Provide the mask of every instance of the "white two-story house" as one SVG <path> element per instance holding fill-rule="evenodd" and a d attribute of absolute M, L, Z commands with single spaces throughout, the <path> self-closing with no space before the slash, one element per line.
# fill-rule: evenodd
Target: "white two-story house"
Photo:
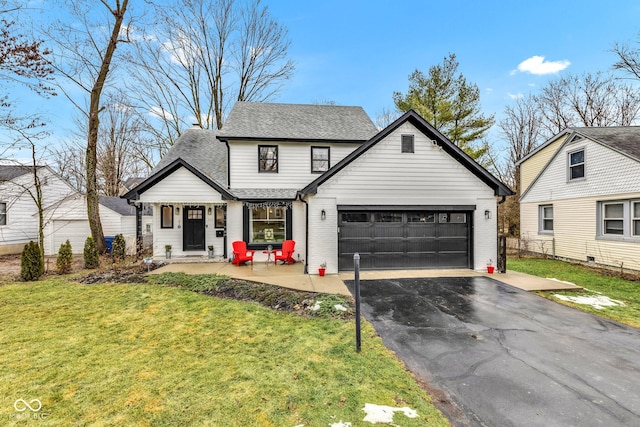
<path fill-rule="evenodd" d="M 294 257 L 304 263 L 308 273 L 315 274 L 319 265 L 326 262 L 328 273 L 353 269 L 353 253 L 359 252 L 363 269 L 467 268 L 483 269 L 489 259 L 497 259 L 497 204 L 513 192 L 411 110 L 382 131 L 378 131 L 361 107 L 254 103 L 240 102 L 234 106 L 221 131 L 192 128 L 183 133 L 147 179 L 123 196 L 137 204 L 153 205 L 154 256 L 163 258 L 165 245 L 171 245 L 173 256 L 206 255 L 208 246 L 213 246 L 216 255 L 229 258 L 233 241 L 244 240 L 250 249 L 256 249 L 256 261 L 269 245 L 277 249 L 286 238 L 296 242 Z"/>

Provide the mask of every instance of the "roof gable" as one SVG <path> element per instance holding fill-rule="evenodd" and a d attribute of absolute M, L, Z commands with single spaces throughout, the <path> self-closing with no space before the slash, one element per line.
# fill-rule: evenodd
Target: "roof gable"
<path fill-rule="evenodd" d="M 484 183 L 494 190 L 495 195 L 500 196 L 508 196 L 515 193 L 496 178 L 485 169 L 477 163 L 455 144 L 450 141 L 413 110 L 410 110 L 376 135 L 351 153 L 300 191 L 303 194 L 315 194 L 319 186 L 338 173 L 351 163 L 355 161 L 367 151 L 401 126 L 404 122 L 409 122 L 441 148 L 450 156 L 461 164 Z"/>
<path fill-rule="evenodd" d="M 247 102 L 238 102 L 234 106 L 218 136 L 220 140 L 243 139 L 306 141 L 362 142 L 367 140 L 377 133 L 377 129 L 362 107 L 321 105 L 261 103 Z"/>

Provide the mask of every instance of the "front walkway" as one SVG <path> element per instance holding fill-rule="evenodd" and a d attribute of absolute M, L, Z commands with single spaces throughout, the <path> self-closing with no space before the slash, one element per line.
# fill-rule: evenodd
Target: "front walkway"
<path fill-rule="evenodd" d="M 150 274 L 157 274 L 165 272 L 183 272 L 189 274 L 222 274 L 230 277 L 275 285 L 287 288 L 305 291 L 346 295 L 352 295 L 344 284 L 344 280 L 354 280 L 354 272 L 345 272 L 323 276 L 304 274 L 304 263 L 297 263 L 290 265 L 280 265 L 268 264 L 258 261 L 253 265 L 249 264 L 238 266 L 221 260 L 213 261 L 204 259 L 196 261 L 187 259 L 174 259 L 168 264 L 155 270 Z M 455 269 L 453 270 L 397 270 L 375 271 L 361 271 L 360 280 L 416 278 L 455 277 L 479 277 L 484 276 L 527 291 L 547 290 L 580 290 L 582 287 L 512 271 L 505 273 L 488 274 L 468 269 Z"/>

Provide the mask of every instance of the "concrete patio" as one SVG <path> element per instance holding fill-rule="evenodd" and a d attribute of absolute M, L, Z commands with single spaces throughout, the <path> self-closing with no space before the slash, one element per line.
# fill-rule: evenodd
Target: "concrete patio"
<path fill-rule="evenodd" d="M 354 272 L 343 272 L 322 277 L 316 274 L 304 274 L 304 264 L 300 263 L 285 265 L 261 262 L 239 266 L 234 265 L 221 259 L 205 259 L 182 258 L 178 259 L 166 260 L 167 264 L 149 273 L 158 274 L 165 272 L 183 272 L 187 274 L 222 274 L 230 277 L 264 283 L 304 291 L 347 295 L 351 295 L 343 281 L 347 280 L 354 280 Z M 485 277 L 528 291 L 581 290 L 579 286 L 512 271 L 501 273 L 490 274 L 467 269 L 456 269 L 452 270 L 405 270 L 361 271 L 360 280 L 450 277 Z"/>

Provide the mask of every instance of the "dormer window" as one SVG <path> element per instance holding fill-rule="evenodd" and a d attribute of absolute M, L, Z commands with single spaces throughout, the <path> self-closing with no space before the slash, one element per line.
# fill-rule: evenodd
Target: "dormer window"
<path fill-rule="evenodd" d="M 259 156 L 259 172 L 267 172 L 278 173 L 278 146 L 266 146 L 262 145 L 258 146 Z"/>
<path fill-rule="evenodd" d="M 572 152 L 568 154 L 569 166 L 568 164 L 569 172 L 568 170 L 569 181 L 574 180 L 581 179 L 585 177 L 585 153 L 584 149 L 580 149 L 582 150 Z"/>

